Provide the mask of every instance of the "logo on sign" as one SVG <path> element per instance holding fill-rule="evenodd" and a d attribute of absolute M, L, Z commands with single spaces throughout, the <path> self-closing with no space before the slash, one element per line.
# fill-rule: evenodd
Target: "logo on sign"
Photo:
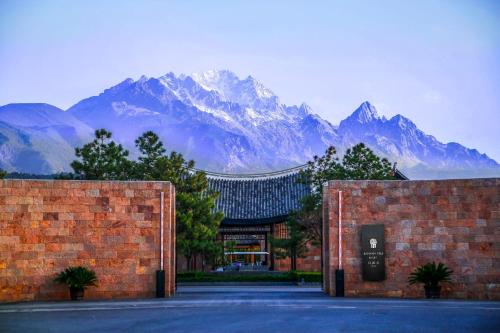
<path fill-rule="evenodd" d="M 372 249 L 376 248 L 377 244 L 377 240 L 375 238 L 371 238 L 369 242 L 370 242 L 370 245 Z"/>

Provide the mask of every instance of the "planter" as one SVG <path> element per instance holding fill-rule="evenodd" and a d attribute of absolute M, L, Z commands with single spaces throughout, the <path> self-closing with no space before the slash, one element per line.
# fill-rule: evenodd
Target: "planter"
<path fill-rule="evenodd" d="M 83 300 L 84 293 L 84 289 L 82 288 L 80 288 L 70 287 L 70 294 L 71 300 Z"/>
<path fill-rule="evenodd" d="M 424 286 L 425 294 L 426 298 L 429 299 L 436 299 L 440 298 L 440 296 L 441 286 Z"/>

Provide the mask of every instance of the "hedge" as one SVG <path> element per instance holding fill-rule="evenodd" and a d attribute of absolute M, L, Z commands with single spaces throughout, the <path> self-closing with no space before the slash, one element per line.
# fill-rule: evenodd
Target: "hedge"
<path fill-rule="evenodd" d="M 207 273 L 196 271 L 184 272 L 177 273 L 177 281 L 180 282 L 322 282 L 322 274 L 318 272 L 303 272 L 299 271 L 281 272 L 211 272 Z"/>

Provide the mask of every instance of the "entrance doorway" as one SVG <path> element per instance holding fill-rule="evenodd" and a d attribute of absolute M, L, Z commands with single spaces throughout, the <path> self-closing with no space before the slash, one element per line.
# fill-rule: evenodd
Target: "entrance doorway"
<path fill-rule="evenodd" d="M 230 264 L 223 270 L 250 271 L 265 271 L 269 270 L 270 255 L 268 249 L 268 233 L 264 231 L 255 231 L 251 233 L 246 230 L 226 230 L 230 228 L 224 228 L 227 229 L 221 232 L 221 236 L 224 244 L 225 254 Z"/>

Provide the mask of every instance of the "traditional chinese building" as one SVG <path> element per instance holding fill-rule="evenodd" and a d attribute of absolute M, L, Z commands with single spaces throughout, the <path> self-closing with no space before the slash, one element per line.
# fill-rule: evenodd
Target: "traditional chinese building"
<path fill-rule="evenodd" d="M 220 194 L 216 204 L 216 209 L 223 212 L 225 217 L 221 224 L 219 238 L 226 244 L 231 244 L 231 258 L 235 261 L 256 267 L 256 269 L 285 270 L 289 269 L 289 260 L 278 260 L 274 257 L 270 240 L 272 236 L 276 238 L 283 238 L 288 235 L 284 223 L 291 211 L 299 209 L 302 198 L 310 193 L 310 187 L 299 182 L 299 173 L 303 166 L 276 172 L 242 175 L 207 172 L 209 187 Z M 307 257 L 300 260 L 302 262 L 309 261 L 309 267 L 302 267 L 303 269 L 314 270 L 320 270 L 320 249 L 312 250 Z"/>

